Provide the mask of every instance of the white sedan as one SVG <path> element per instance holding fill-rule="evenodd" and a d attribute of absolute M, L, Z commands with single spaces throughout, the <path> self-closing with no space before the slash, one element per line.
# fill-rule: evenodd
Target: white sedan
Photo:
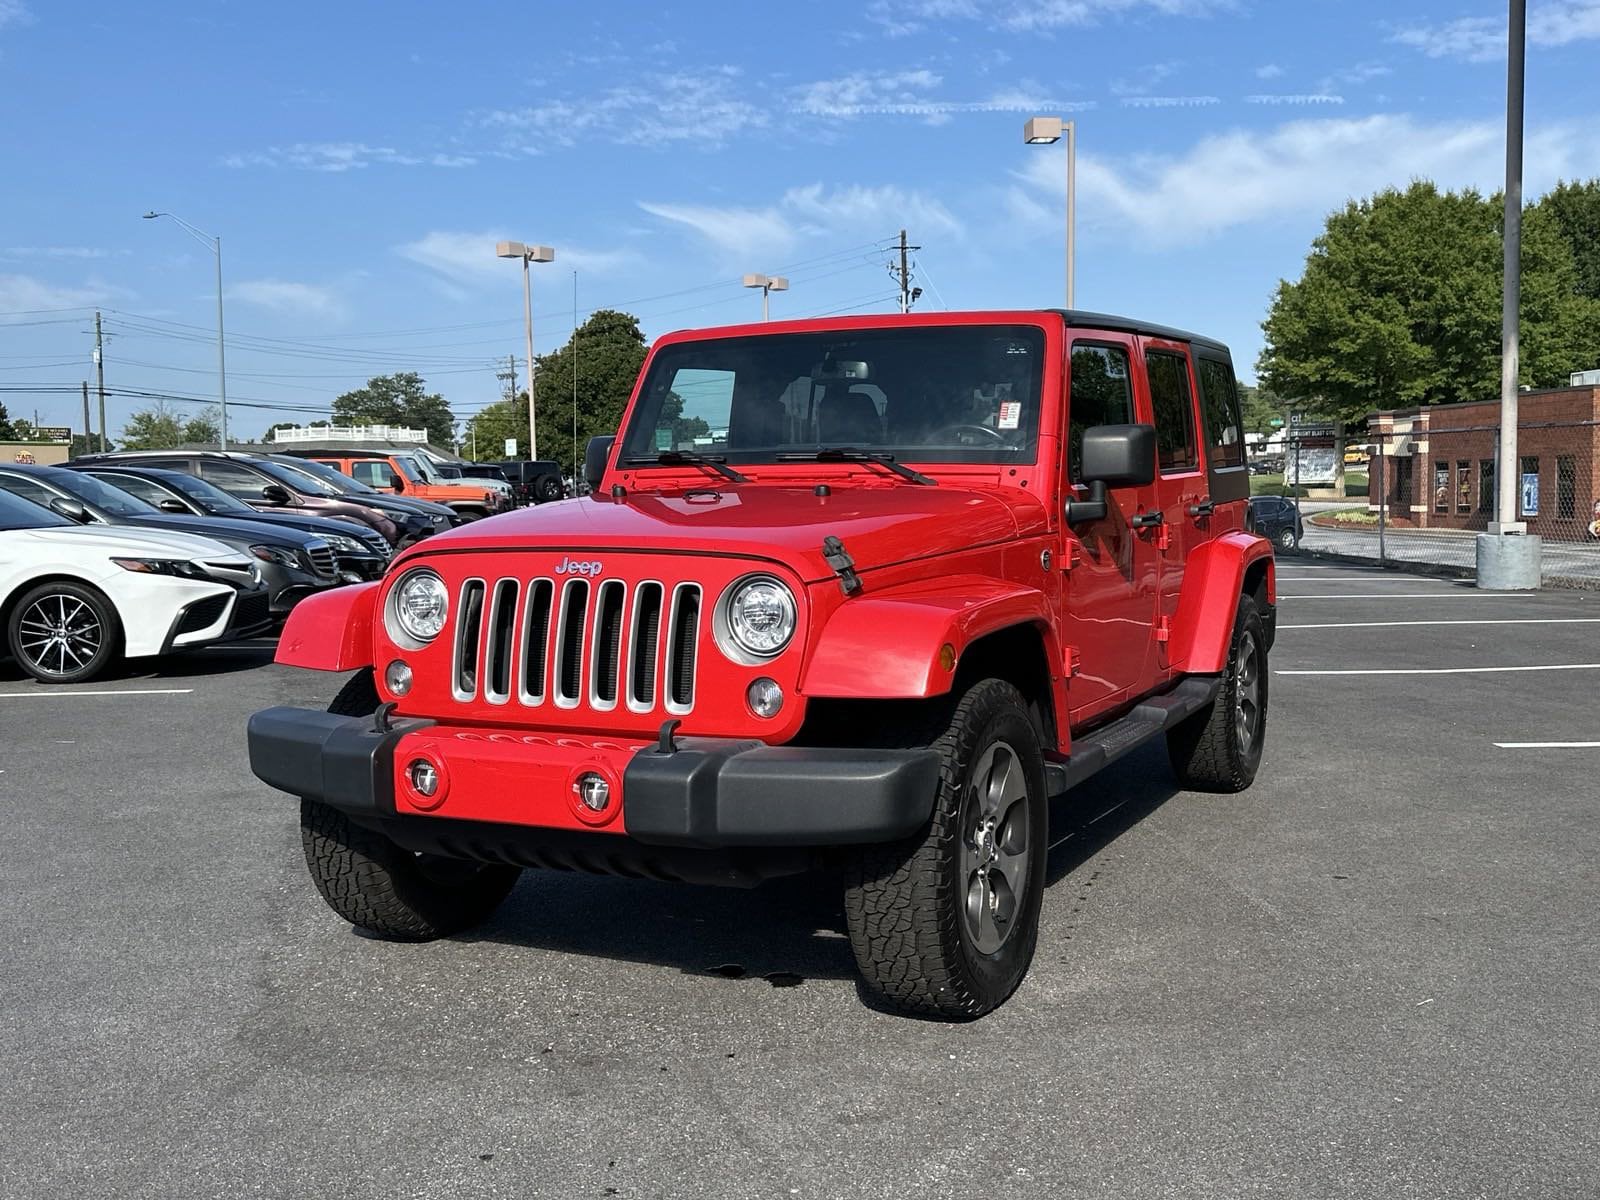
<path fill-rule="evenodd" d="M 257 585 L 237 587 L 216 577 L 216 573 L 248 580 L 254 576 L 252 565 L 242 554 L 207 538 L 161 530 L 116 526 L 80 526 L 39 505 L 0 490 L 0 625 L 6 633 L 4 648 L 29 675 L 43 683 L 74 683 L 91 679 L 122 658 L 153 656 L 238 635 L 242 626 L 265 616 L 265 592 Z"/>

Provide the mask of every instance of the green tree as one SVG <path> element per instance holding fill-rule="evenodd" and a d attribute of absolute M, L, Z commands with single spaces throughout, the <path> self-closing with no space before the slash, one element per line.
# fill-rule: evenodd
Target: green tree
<path fill-rule="evenodd" d="M 560 350 L 537 358 L 536 385 L 539 456 L 572 471 L 575 462 L 581 468 L 582 454 L 590 437 L 614 433 L 645 357 L 646 343 L 635 316 L 612 310 L 599 310 L 592 314 Z M 511 400 L 490 404 L 470 421 L 465 446 L 470 453 L 476 434 L 476 455 L 481 460 L 501 458 L 505 438 L 517 438 L 520 456 L 527 454 L 528 420 L 526 391 Z M 577 437 L 574 441 L 574 377 L 576 381 Z"/>
<path fill-rule="evenodd" d="M 86 438 L 83 434 L 73 434 L 68 458 L 77 458 L 101 452 L 100 438 L 97 432 L 94 436 Z M 104 449 L 108 452 L 118 449 L 117 445 L 108 438 Z"/>
<path fill-rule="evenodd" d="M 220 423 L 219 410 L 213 406 L 204 409 L 184 423 L 182 430 L 182 443 L 195 445 L 220 444 Z"/>
<path fill-rule="evenodd" d="M 0 402 L 0 440 L 14 440 L 14 428 L 9 418 L 7 410 L 4 404 Z"/>
<path fill-rule="evenodd" d="M 1264 387 L 1247 385 L 1242 381 L 1235 381 L 1240 397 L 1242 422 L 1246 431 L 1252 433 L 1269 434 L 1279 427 L 1273 424 L 1274 419 L 1281 423 L 1284 419 L 1285 404 L 1271 390 Z"/>
<path fill-rule="evenodd" d="M 1554 222 L 1573 253 L 1579 294 L 1590 299 L 1600 300 L 1600 178 L 1581 182 L 1563 182 L 1538 202 L 1535 209 Z"/>
<path fill-rule="evenodd" d="M 31 441 L 36 437 L 35 429 L 31 421 L 21 418 L 17 418 L 11 422 L 11 439 L 18 441 Z"/>
<path fill-rule="evenodd" d="M 1416 182 L 1403 192 L 1391 189 L 1332 214 L 1313 246 L 1300 281 L 1281 283 L 1263 328 L 1267 341 L 1257 366 L 1263 385 L 1279 396 L 1295 397 L 1305 411 L 1346 422 L 1359 422 L 1376 409 L 1487 398 L 1497 394 L 1499 377 L 1502 234 L 1499 202 L 1474 192 L 1440 192 L 1432 183 Z M 1550 215 L 1531 208 L 1524 224 L 1521 381 L 1534 387 L 1563 382 L 1576 363 L 1590 357 L 1600 336 L 1594 303 L 1579 294 L 1573 254 Z"/>
<path fill-rule="evenodd" d="M 183 443 L 183 424 L 164 401 L 159 401 L 150 408 L 139 410 L 133 413 L 122 432 L 124 449 L 133 450 L 170 449 Z"/>
<path fill-rule="evenodd" d="M 414 371 L 370 378 L 365 387 L 342 394 L 334 400 L 332 412 L 335 424 L 386 424 L 425 429 L 431 444 L 446 449 L 453 445 L 454 416 L 442 395 L 426 393 L 424 379 Z"/>

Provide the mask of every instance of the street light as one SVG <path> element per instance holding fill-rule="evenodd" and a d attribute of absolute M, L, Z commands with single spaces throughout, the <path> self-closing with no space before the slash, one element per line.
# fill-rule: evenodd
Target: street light
<path fill-rule="evenodd" d="M 528 370 L 529 424 L 530 441 L 528 458 L 537 461 L 537 445 L 534 380 L 535 368 L 533 345 L 533 323 L 531 303 L 531 285 L 529 264 L 534 262 L 545 263 L 555 261 L 555 252 L 552 247 L 506 241 L 497 243 L 496 252 L 500 258 L 521 259 L 523 264 L 526 342 Z"/>
<path fill-rule="evenodd" d="M 1026 143 L 1032 145 L 1050 145 L 1060 140 L 1064 132 L 1067 142 L 1066 253 L 1066 283 L 1067 305 L 1069 310 L 1075 308 L 1075 191 L 1076 126 L 1074 121 L 1063 121 L 1060 117 L 1032 117 L 1025 123 L 1024 136 Z"/>
<path fill-rule="evenodd" d="M 757 273 L 748 273 L 743 276 L 743 286 L 747 288 L 761 288 L 763 297 L 762 306 L 762 322 L 768 321 L 768 298 L 770 291 L 788 291 L 789 284 L 788 279 L 782 276 L 769 276 Z"/>
<path fill-rule="evenodd" d="M 215 255 L 216 269 L 217 337 L 220 413 L 219 431 L 219 449 L 227 450 L 228 423 L 224 337 L 222 265 L 220 236 L 212 237 L 176 215 L 166 212 L 149 211 L 143 215 L 143 219 L 152 220 L 162 217 L 172 219 L 199 241 L 208 246 Z"/>

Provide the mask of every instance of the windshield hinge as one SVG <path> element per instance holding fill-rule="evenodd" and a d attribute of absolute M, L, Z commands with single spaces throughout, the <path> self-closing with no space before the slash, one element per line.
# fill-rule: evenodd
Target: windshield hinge
<path fill-rule="evenodd" d="M 829 536 L 824 539 L 822 549 L 826 562 L 839 578 L 844 595 L 849 596 L 860 590 L 862 586 L 852 558 L 846 551 L 841 540 L 835 536 Z"/>

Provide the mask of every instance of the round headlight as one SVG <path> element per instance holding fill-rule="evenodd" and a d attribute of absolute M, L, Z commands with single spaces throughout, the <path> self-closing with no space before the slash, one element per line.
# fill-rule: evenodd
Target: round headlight
<path fill-rule="evenodd" d="M 392 592 L 391 610 L 400 630 L 407 638 L 419 643 L 429 642 L 438 636 L 445 626 L 449 607 L 447 588 L 441 578 L 431 570 L 421 569 L 407 573 Z"/>
<path fill-rule="evenodd" d="M 739 648 L 750 654 L 763 658 L 771 657 L 783 650 L 794 634 L 796 623 L 796 602 L 790 589 L 777 579 L 766 576 L 757 576 L 739 582 L 728 594 L 725 612 L 728 633 Z"/>

